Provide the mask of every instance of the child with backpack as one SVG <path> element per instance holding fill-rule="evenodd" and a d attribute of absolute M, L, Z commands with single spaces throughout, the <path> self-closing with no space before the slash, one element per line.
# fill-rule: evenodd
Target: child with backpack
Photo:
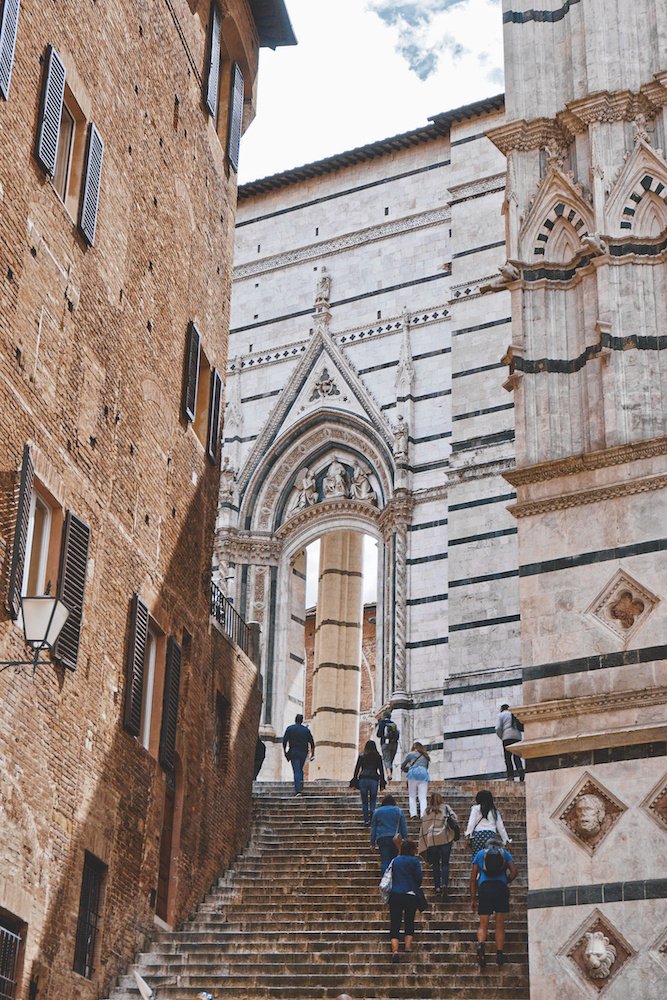
<path fill-rule="evenodd" d="M 496 962 L 499 967 L 505 963 L 504 949 L 505 939 L 505 916 L 509 911 L 509 885 L 517 877 L 517 870 L 510 853 L 503 848 L 500 840 L 494 838 L 473 857 L 470 879 L 470 888 L 471 908 L 473 913 L 479 912 L 479 925 L 477 933 L 477 957 L 480 968 L 484 968 L 486 961 L 485 950 L 491 913 L 495 915 Z"/>

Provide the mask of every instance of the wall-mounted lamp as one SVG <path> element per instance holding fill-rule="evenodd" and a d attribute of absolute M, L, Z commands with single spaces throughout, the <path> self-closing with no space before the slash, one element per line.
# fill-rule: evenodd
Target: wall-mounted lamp
<path fill-rule="evenodd" d="M 0 672 L 10 667 L 19 667 L 32 665 L 34 673 L 38 665 L 48 665 L 52 661 L 39 659 L 40 653 L 46 650 L 51 651 L 69 615 L 69 609 L 57 597 L 47 596 L 24 596 L 20 599 L 25 642 L 34 649 L 34 657 L 30 660 L 22 660 L 0 661 Z"/>

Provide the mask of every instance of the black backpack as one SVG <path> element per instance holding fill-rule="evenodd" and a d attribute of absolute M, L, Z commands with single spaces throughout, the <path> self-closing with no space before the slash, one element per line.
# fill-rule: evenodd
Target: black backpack
<path fill-rule="evenodd" d="M 524 725 L 512 712 L 511 719 L 513 727 L 523 734 L 524 730 Z"/>
<path fill-rule="evenodd" d="M 492 879 L 498 878 L 505 870 L 507 866 L 507 861 L 503 852 L 497 845 L 493 844 L 485 849 L 482 868 L 485 874 Z"/>
<path fill-rule="evenodd" d="M 392 719 L 388 721 L 385 721 L 384 730 L 384 737 L 391 743 L 398 743 L 399 733 L 398 727 Z"/>

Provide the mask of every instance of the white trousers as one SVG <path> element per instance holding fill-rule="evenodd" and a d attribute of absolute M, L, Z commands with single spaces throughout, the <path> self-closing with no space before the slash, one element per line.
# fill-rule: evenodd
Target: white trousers
<path fill-rule="evenodd" d="M 427 809 L 428 781 L 420 781 L 408 780 L 409 813 L 411 817 L 417 817 L 417 795 L 419 798 L 420 815 L 423 817 Z"/>

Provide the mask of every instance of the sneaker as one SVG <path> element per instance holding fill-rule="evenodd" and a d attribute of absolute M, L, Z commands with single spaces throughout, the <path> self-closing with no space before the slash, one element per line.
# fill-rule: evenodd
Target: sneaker
<path fill-rule="evenodd" d="M 505 956 L 503 950 L 497 950 L 496 955 L 496 964 L 501 967 L 505 962 Z"/>
<path fill-rule="evenodd" d="M 484 967 L 486 963 L 485 948 L 485 944 L 478 942 L 476 946 L 476 952 L 478 961 L 480 968 Z"/>

